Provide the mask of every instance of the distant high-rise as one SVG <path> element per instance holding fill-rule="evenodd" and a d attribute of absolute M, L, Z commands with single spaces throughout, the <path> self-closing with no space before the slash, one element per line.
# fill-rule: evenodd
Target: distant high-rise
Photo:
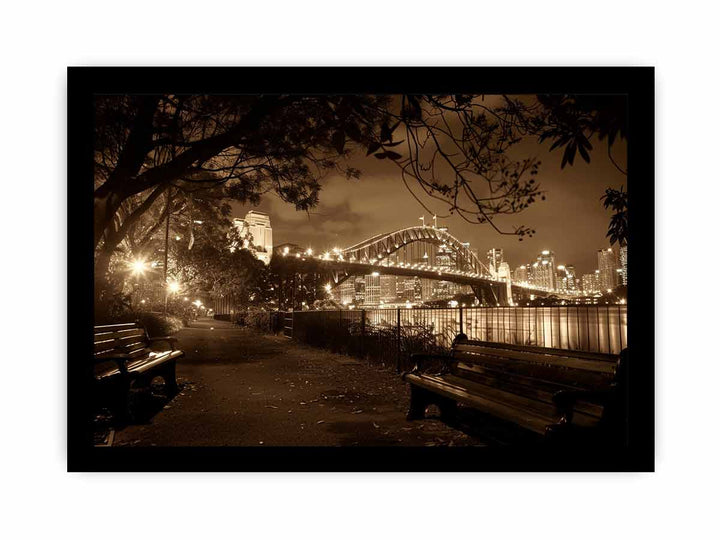
<path fill-rule="evenodd" d="M 365 303 L 365 279 L 363 276 L 359 276 L 354 279 L 355 291 L 355 302 L 361 305 Z"/>
<path fill-rule="evenodd" d="M 397 302 L 397 277 L 392 275 L 383 275 L 379 277 L 380 291 L 380 300 L 386 304 L 393 304 Z"/>
<path fill-rule="evenodd" d="M 493 248 L 487 251 L 487 260 L 488 266 L 490 270 L 493 275 L 497 273 L 500 265 L 504 260 L 504 254 L 502 248 Z"/>
<path fill-rule="evenodd" d="M 533 263 L 531 273 L 531 281 L 533 285 L 545 288 L 551 290 L 555 290 L 557 287 L 556 281 L 555 264 L 554 252 L 547 250 L 543 250 L 538 256 L 535 262 Z"/>
<path fill-rule="evenodd" d="M 620 249 L 620 258 L 621 280 L 621 284 L 627 286 L 628 279 L 627 268 L 627 246 L 622 246 Z"/>
<path fill-rule="evenodd" d="M 380 276 L 376 273 L 365 275 L 364 305 L 379 305 L 380 301 L 380 295 L 381 291 L 380 286 Z"/>
<path fill-rule="evenodd" d="M 245 219 L 235 218 L 233 224 L 242 238 L 244 238 L 244 247 L 251 250 L 256 258 L 267 264 L 269 264 L 272 253 L 273 244 L 271 224 L 269 215 L 265 213 L 252 210 L 246 214 Z"/>
<path fill-rule="evenodd" d="M 615 251 L 611 248 L 603 249 L 597 251 L 599 276 L 599 286 L 602 291 L 610 290 L 616 287 L 618 282 L 618 260 Z"/>
<path fill-rule="evenodd" d="M 572 265 L 558 265 L 556 274 L 557 282 L 556 280 L 557 289 L 561 291 L 572 291 L 576 289 L 576 282 L 575 267 Z"/>
<path fill-rule="evenodd" d="M 594 273 L 590 274 L 583 274 L 582 279 L 582 289 L 585 294 L 592 294 L 596 293 L 600 290 L 599 279 L 599 272 L 597 269 Z"/>
<path fill-rule="evenodd" d="M 520 265 L 522 266 L 517 267 L 513 273 L 513 281 L 517 283 L 529 283 L 529 277 L 528 266 L 524 265 Z"/>
<path fill-rule="evenodd" d="M 352 304 L 355 302 L 355 280 L 351 278 L 340 284 L 339 289 L 340 299 L 341 303 L 345 305 Z"/>
<path fill-rule="evenodd" d="M 576 270 L 574 265 L 565 265 L 565 272 L 567 280 L 567 289 L 571 291 L 579 289 L 579 284 L 577 283 Z"/>

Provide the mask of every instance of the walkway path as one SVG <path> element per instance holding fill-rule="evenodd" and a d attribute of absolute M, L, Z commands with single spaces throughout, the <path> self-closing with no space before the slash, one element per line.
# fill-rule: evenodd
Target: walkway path
<path fill-rule="evenodd" d="M 404 418 L 409 400 L 407 387 L 396 373 L 342 356 L 297 344 L 281 336 L 265 336 L 218 321 L 202 320 L 178 332 L 179 346 L 188 355 L 178 363 L 179 394 L 144 424 L 128 426 L 115 434 L 114 445 L 193 446 L 251 446 L 342 446 L 359 445 L 382 446 L 481 445 L 494 444 L 491 432 L 484 431 L 482 439 L 451 428 L 435 418 L 409 423 Z"/>

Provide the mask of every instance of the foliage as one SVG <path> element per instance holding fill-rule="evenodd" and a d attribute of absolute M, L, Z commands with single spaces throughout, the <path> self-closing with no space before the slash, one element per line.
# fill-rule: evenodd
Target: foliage
<path fill-rule="evenodd" d="M 530 135 L 537 136 L 540 142 L 548 141 L 553 142 L 549 150 L 564 149 L 561 167 L 574 164 L 575 155 L 579 153 L 584 162 L 590 163 L 590 153 L 593 149 L 590 139 L 596 135 L 599 141 L 607 141 L 608 157 L 623 174 L 627 174 L 612 158 L 611 149 L 615 141 L 626 138 L 627 130 L 627 98 L 621 95 L 539 95 L 533 100 L 505 97 L 506 104 L 502 109 L 509 132 L 515 137 Z"/>
<path fill-rule="evenodd" d="M 193 249 L 199 233 L 194 222 L 216 223 L 218 231 L 227 228 L 230 201 L 257 204 L 264 193 L 273 192 L 302 212 L 318 204 L 322 178 L 336 172 L 348 179 L 358 179 L 362 171 L 347 165 L 346 159 L 354 152 L 396 164 L 409 191 L 428 212 L 430 202 L 472 223 L 490 224 L 498 233 L 532 237 L 533 228 L 519 224 L 506 231 L 495 224 L 495 216 L 517 214 L 545 196 L 538 180 L 540 162 L 534 158 L 512 159 L 513 147 L 528 135 L 552 142 L 551 148 L 565 148 L 562 165 L 573 164 L 576 153 L 589 162 L 592 136 L 607 141 L 609 159 L 612 144 L 626 134 L 625 98 L 596 96 L 538 96 L 534 99 L 499 96 L 493 105 L 482 95 L 409 95 L 387 96 L 361 95 L 251 95 L 162 95 L 96 96 L 94 146 L 95 166 L 94 227 L 96 254 L 96 292 L 101 298 L 105 289 L 123 289 L 123 276 L 114 275 L 132 260 L 157 254 L 164 243 L 164 225 L 169 214 L 171 237 L 188 246 L 184 257 L 176 248 L 178 260 L 189 264 L 190 279 L 198 281 L 214 293 L 227 294 L 239 283 L 256 283 L 262 280 L 240 249 L 222 264 L 239 264 L 242 270 L 231 276 L 212 262 L 205 268 L 194 254 L 224 255 L 218 241 Z M 252 287 L 239 293 L 244 302 L 252 302 Z"/>
<path fill-rule="evenodd" d="M 626 246 L 628 238 L 628 195 L 622 187 L 618 190 L 608 188 L 601 199 L 605 209 L 611 209 L 613 212 L 608 231 L 606 236 L 610 239 L 611 245 L 617 243 L 621 246 Z"/>
<path fill-rule="evenodd" d="M 183 328 L 183 323 L 180 318 L 173 316 L 164 316 L 158 313 L 153 313 L 143 312 L 137 314 L 136 318 L 146 329 L 150 337 L 159 337 L 173 335 Z"/>
<path fill-rule="evenodd" d="M 272 333 L 280 331 L 280 321 L 281 313 L 250 309 L 246 311 L 242 311 L 235 313 L 234 321 L 237 325 L 250 328 L 261 332 Z"/>
<path fill-rule="evenodd" d="M 193 247 L 189 250 L 183 245 L 175 246 L 173 253 L 174 267 L 172 276 L 186 288 L 203 291 L 209 296 L 230 298 L 237 307 L 265 304 L 272 297 L 272 288 L 269 284 L 268 268 L 247 249 L 238 249 L 237 230 L 228 226 L 206 227 L 204 222 L 202 227 L 197 230 Z"/>

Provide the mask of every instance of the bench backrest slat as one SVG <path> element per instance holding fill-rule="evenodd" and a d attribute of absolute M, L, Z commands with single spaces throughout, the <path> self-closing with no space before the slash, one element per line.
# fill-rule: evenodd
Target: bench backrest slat
<path fill-rule="evenodd" d="M 496 362 L 522 362 L 530 364 L 550 365 L 560 367 L 613 375 L 616 368 L 618 357 L 613 355 L 589 355 L 577 354 L 573 351 L 553 350 L 540 352 L 535 348 L 528 349 L 516 346 L 508 347 L 488 346 L 487 342 L 465 342 L 455 346 L 453 350 L 452 355 L 455 360 L 460 360 L 470 363 L 492 360 Z"/>
<path fill-rule="evenodd" d="M 94 327 L 94 356 L 99 359 L 119 354 L 127 355 L 131 359 L 147 354 L 149 347 L 149 340 L 145 328 L 138 323 L 124 323 L 112 325 L 102 325 Z"/>

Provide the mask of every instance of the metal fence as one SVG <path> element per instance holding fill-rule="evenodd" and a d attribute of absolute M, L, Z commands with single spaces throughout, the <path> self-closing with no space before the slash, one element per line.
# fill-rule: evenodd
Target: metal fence
<path fill-rule="evenodd" d="M 617 354 L 627 346 L 627 305 L 608 306 L 575 306 L 422 309 L 377 309 L 342 311 L 302 311 L 283 314 L 285 335 L 307 344 L 355 356 L 367 358 L 386 365 L 395 365 L 400 369 L 407 368 L 410 354 L 417 352 L 439 352 L 448 350 L 455 336 L 462 331 L 471 339 L 492 342 Z"/>

